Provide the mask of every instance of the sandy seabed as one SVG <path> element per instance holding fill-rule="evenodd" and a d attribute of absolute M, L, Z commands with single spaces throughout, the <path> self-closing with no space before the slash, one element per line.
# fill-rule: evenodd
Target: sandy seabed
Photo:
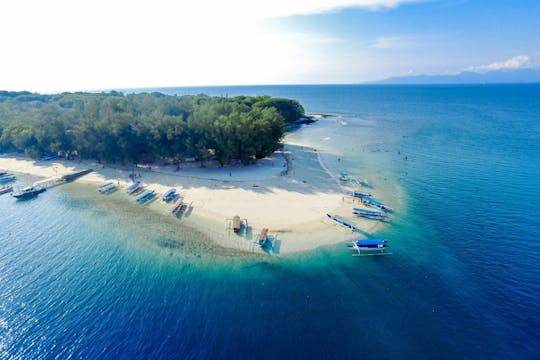
<path fill-rule="evenodd" d="M 118 182 L 123 189 L 131 183 L 130 174 L 134 173 L 139 181 L 160 194 L 174 186 L 184 202 L 191 205 L 190 218 L 204 230 L 217 234 L 216 240 L 221 246 L 245 248 L 245 244 L 237 239 L 231 240 L 231 232 L 226 229 L 227 220 L 237 215 L 246 220 L 255 237 L 264 228 L 268 228 L 270 234 L 279 239 L 279 253 L 286 253 L 310 250 L 320 246 L 344 242 L 360 236 L 329 222 L 325 214 L 330 213 L 352 222 L 367 233 L 374 233 L 383 225 L 379 222 L 355 218 L 352 214 L 353 199 L 345 193 L 351 189 L 343 186 L 338 180 L 336 175 L 329 172 L 316 149 L 286 143 L 283 150 L 259 161 L 255 165 L 226 167 L 212 166 L 202 167 L 198 164 L 185 165 L 178 169 L 174 166 L 128 167 L 103 165 L 91 160 L 75 161 L 62 160 L 38 161 L 10 154 L 0 156 L 0 169 L 48 178 L 63 175 L 90 168 L 93 172 L 77 180 L 84 183 L 99 184 L 109 181 Z M 159 204 L 153 204 L 139 211 L 157 210 Z M 241 238 L 233 233 L 233 237 Z"/>

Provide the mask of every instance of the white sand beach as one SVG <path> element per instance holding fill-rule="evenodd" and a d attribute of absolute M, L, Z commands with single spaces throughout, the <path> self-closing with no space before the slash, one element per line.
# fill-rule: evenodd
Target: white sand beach
<path fill-rule="evenodd" d="M 102 165 L 94 161 L 70 161 L 64 160 L 36 161 L 23 157 L 11 155 L 0 155 L 0 169 L 39 176 L 45 178 L 59 176 L 89 168 L 95 171 L 81 178 L 77 182 L 99 184 L 109 180 L 118 181 L 125 189 L 131 182 L 130 173 L 134 172 L 139 180 L 159 194 L 174 186 L 186 202 L 192 205 L 191 218 L 203 220 L 195 223 L 206 223 L 210 229 L 226 232 L 224 223 L 235 215 L 247 220 L 253 234 L 258 234 L 262 228 L 268 228 L 270 234 L 275 234 L 280 241 L 280 253 L 310 250 L 322 245 L 343 242 L 359 236 L 327 222 L 325 214 L 331 213 L 353 222 L 368 233 L 374 232 L 383 225 L 378 222 L 355 218 L 351 213 L 352 199 L 344 194 L 347 189 L 341 186 L 335 174 L 330 174 L 315 149 L 296 145 L 287 144 L 282 151 L 260 161 L 255 165 L 226 167 L 212 166 L 201 168 L 199 162 L 183 166 L 179 170 L 173 166 L 129 167 Z M 229 241 L 230 237 L 219 237 L 215 239 L 223 246 L 238 247 L 238 241 Z M 139 211 L 150 211 L 158 206 L 153 204 Z M 284 174 L 287 166 L 288 157 L 288 173 Z"/>

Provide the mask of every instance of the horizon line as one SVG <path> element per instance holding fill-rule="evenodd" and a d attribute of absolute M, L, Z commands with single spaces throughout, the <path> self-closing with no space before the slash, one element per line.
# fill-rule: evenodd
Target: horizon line
<path fill-rule="evenodd" d="M 296 86 L 300 87 L 311 86 L 464 86 L 509 85 L 529 85 L 540 84 L 540 81 L 536 81 L 526 82 L 522 81 L 518 82 L 474 82 L 452 83 L 437 82 L 423 83 L 386 83 L 385 80 L 375 80 L 377 81 L 350 83 L 317 83 L 263 84 L 252 85 L 248 84 L 224 85 L 190 85 L 172 86 L 128 87 L 108 88 L 77 90 L 49 91 L 14 90 L 0 89 L 0 92 L 25 92 L 33 94 L 52 95 L 68 93 L 106 93 L 116 91 L 122 93 L 126 91 L 139 90 L 143 90 L 172 89 L 209 88 L 230 88 L 253 87 L 292 87 Z"/>

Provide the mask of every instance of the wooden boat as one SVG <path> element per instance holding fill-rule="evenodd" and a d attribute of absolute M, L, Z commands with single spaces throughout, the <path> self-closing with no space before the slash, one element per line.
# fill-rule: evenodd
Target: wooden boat
<path fill-rule="evenodd" d="M 370 207 L 382 210 L 388 212 L 392 212 L 393 210 L 389 207 L 383 204 L 382 202 L 377 200 L 373 198 L 371 194 L 359 192 L 360 191 L 354 191 L 350 193 L 353 197 L 360 198 L 363 204 Z"/>
<path fill-rule="evenodd" d="M 153 190 L 149 190 L 145 192 L 136 199 L 136 201 L 142 204 L 152 199 L 155 195 L 155 191 Z"/>
<path fill-rule="evenodd" d="M 354 197 L 362 199 L 362 198 L 366 197 L 370 197 L 372 195 L 368 193 L 364 193 L 356 190 L 351 192 L 348 194 Z"/>
<path fill-rule="evenodd" d="M 177 215 L 182 215 L 187 209 L 188 205 L 182 202 L 180 202 L 171 210 L 172 214 Z"/>
<path fill-rule="evenodd" d="M 381 202 L 369 196 L 366 196 L 362 198 L 362 202 L 366 205 L 370 207 L 382 210 L 386 212 L 390 212 L 393 211 L 393 210 L 385 205 Z"/>
<path fill-rule="evenodd" d="M 170 189 L 162 195 L 162 200 L 167 202 L 172 200 L 175 198 L 176 194 L 176 189 L 174 188 L 172 188 Z"/>
<path fill-rule="evenodd" d="M 241 230 L 241 221 L 239 216 L 237 215 L 233 217 L 233 231 L 237 233 L 238 232 Z"/>
<path fill-rule="evenodd" d="M 101 193 L 108 193 L 114 191 L 116 188 L 116 184 L 115 184 L 112 182 L 108 182 L 104 184 L 103 184 L 98 187 L 98 191 Z"/>
<path fill-rule="evenodd" d="M 257 242 L 260 247 L 264 247 L 268 242 L 268 228 L 263 228 L 260 234 L 259 235 L 258 240 Z"/>
<path fill-rule="evenodd" d="M 126 190 L 127 193 L 131 195 L 132 194 L 139 190 L 142 186 L 141 182 L 139 181 L 135 181 L 137 182 L 132 183 Z"/>
<path fill-rule="evenodd" d="M 336 224 L 346 228 L 352 231 L 359 231 L 359 229 L 355 226 L 342 219 L 327 213 L 326 216 L 327 218 Z"/>
<path fill-rule="evenodd" d="M 388 216 L 388 215 L 378 210 L 372 210 L 368 209 L 358 208 L 354 207 L 356 208 L 353 208 L 353 213 L 357 216 L 370 219 L 385 220 Z"/>
<path fill-rule="evenodd" d="M 8 185 L 0 187 L 0 195 L 3 194 L 8 193 L 13 191 L 13 187 L 11 185 Z"/>
<path fill-rule="evenodd" d="M 348 248 L 349 247 L 358 253 L 353 256 L 359 256 L 382 255 L 389 255 L 390 253 L 385 252 L 387 245 L 387 240 L 383 239 L 357 239 L 348 244 Z"/>

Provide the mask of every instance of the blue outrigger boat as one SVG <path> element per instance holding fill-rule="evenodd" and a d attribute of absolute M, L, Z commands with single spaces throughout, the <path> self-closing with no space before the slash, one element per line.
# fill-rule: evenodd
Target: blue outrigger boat
<path fill-rule="evenodd" d="M 352 231 L 359 231 L 359 229 L 355 226 L 342 219 L 328 213 L 327 212 L 326 217 L 335 223 L 348 229 Z"/>
<path fill-rule="evenodd" d="M 113 191 L 116 189 L 116 185 L 112 182 L 108 182 L 103 184 L 98 187 L 98 191 L 101 193 L 108 193 Z"/>
<path fill-rule="evenodd" d="M 384 255 L 388 255 L 392 253 L 386 253 L 385 250 L 387 246 L 387 240 L 383 239 L 378 239 L 372 238 L 374 239 L 359 239 L 355 240 L 348 244 L 347 246 L 358 253 L 352 256 L 361 256 Z"/>
<path fill-rule="evenodd" d="M 155 191 L 153 190 L 148 190 L 137 198 L 136 201 L 142 204 L 152 199 L 155 195 Z"/>
<path fill-rule="evenodd" d="M 162 195 L 162 200 L 168 202 L 172 200 L 176 197 L 176 189 L 174 188 L 172 188 L 170 189 Z"/>
<path fill-rule="evenodd" d="M 370 197 L 372 195 L 368 193 L 364 193 L 356 190 L 349 193 L 349 194 L 354 197 L 362 199 L 362 198 L 366 197 Z"/>
<path fill-rule="evenodd" d="M 136 181 L 130 185 L 126 190 L 126 191 L 128 194 L 132 194 L 138 190 L 141 186 L 141 182 L 140 181 Z"/>
<path fill-rule="evenodd" d="M 362 198 L 363 203 L 367 205 L 368 206 L 375 208 L 380 209 L 386 212 L 390 212 L 393 211 L 393 210 L 385 205 L 381 202 L 369 196 L 367 196 Z"/>
<path fill-rule="evenodd" d="M 378 210 L 372 210 L 368 209 L 358 208 L 354 207 L 356 208 L 353 208 L 353 214 L 360 217 L 371 219 L 385 220 L 388 216 L 388 215 Z"/>
<path fill-rule="evenodd" d="M 352 191 L 350 194 L 354 197 L 361 199 L 361 200 L 365 205 L 388 212 L 392 212 L 393 210 L 379 201 L 373 198 L 371 194 L 361 192 L 357 191 Z"/>

